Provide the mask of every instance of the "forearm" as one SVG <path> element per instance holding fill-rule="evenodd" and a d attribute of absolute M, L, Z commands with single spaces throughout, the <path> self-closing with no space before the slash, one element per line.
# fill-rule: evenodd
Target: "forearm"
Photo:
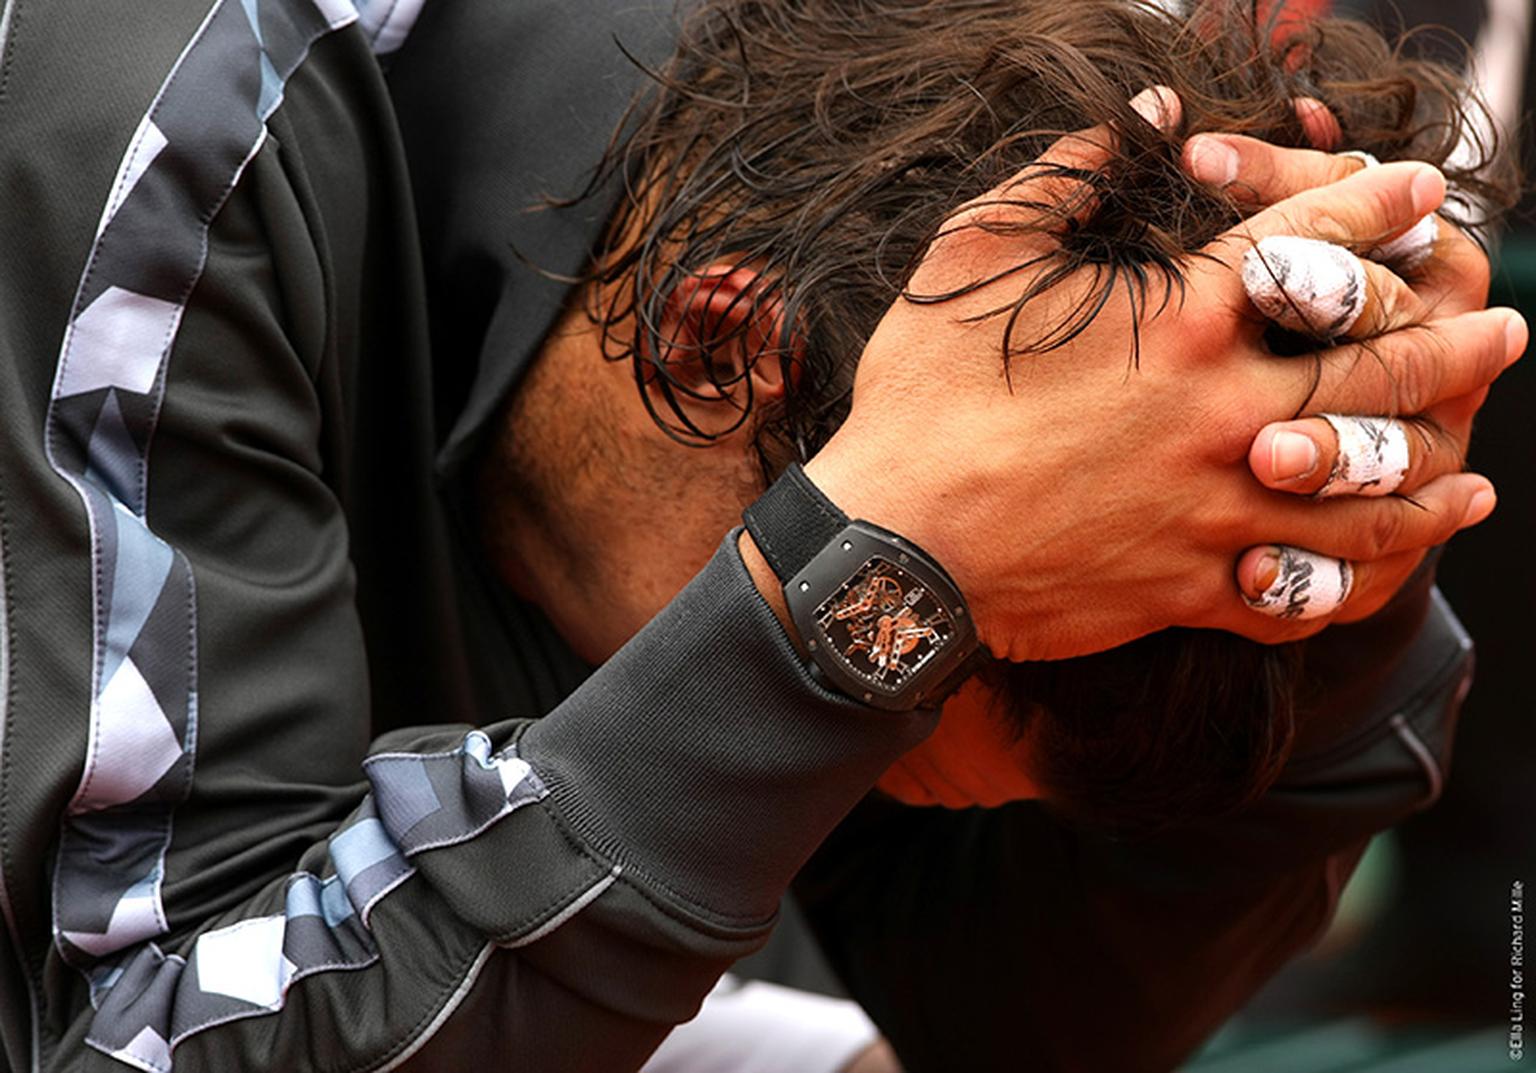
<path fill-rule="evenodd" d="M 256 894 L 191 927 L 187 937 L 162 949 L 148 943 L 117 954 L 124 972 L 96 1007 L 76 1007 L 56 1067 L 72 1068 L 90 1053 L 162 1054 L 156 1039 L 175 1045 L 176 1068 L 238 1070 L 371 1065 L 423 1044 L 448 1054 L 487 1028 L 473 1022 L 503 1002 L 493 1037 L 543 1070 L 620 1069 L 637 1063 L 670 1025 L 690 1017 L 721 970 L 764 940 L 789 877 L 888 763 L 928 729 L 932 716 L 877 713 L 824 693 L 810 681 L 728 541 L 699 579 L 565 704 L 539 722 L 399 731 L 380 742 L 365 765 L 369 794 L 335 832 L 310 847 L 291 874 L 271 878 Z M 580 1024 L 601 1025 L 601 1034 L 574 1047 Z M 208 847 L 186 847 L 168 865 L 176 872 L 185 853 L 206 855 Z M 222 845 L 237 849 L 239 835 L 225 831 Z"/>

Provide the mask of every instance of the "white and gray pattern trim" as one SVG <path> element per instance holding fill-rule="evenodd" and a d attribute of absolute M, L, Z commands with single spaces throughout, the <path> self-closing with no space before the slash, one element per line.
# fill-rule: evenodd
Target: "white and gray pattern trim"
<path fill-rule="evenodd" d="M 398 50 L 404 43 L 425 5 L 425 0 L 356 0 L 360 27 L 367 37 L 374 52 L 383 57 Z"/>
<path fill-rule="evenodd" d="M 513 811 L 547 795 L 543 784 L 513 749 L 493 756 L 487 736 L 477 731 L 467 734 L 458 749 L 434 754 L 380 754 L 365 765 L 373 792 L 330 839 L 323 868 L 296 873 L 262 905 L 259 899 L 246 917 L 200 934 L 187 957 L 167 956 L 153 943 L 144 943 L 99 970 L 93 985 L 97 1008 L 86 1042 L 129 1065 L 159 1073 L 171 1070 L 173 1049 L 189 1036 L 224 1023 L 279 1011 L 293 983 L 317 972 L 363 969 L 379 957 L 368 923 L 372 907 L 416 873 L 410 856 L 470 839 Z"/>
<path fill-rule="evenodd" d="M 79 492 L 92 531 L 93 657 L 88 743 L 81 779 L 63 820 L 54 883 L 54 939 L 64 959 L 83 967 L 167 930 L 161 895 L 173 812 L 190 790 L 197 735 L 196 594 L 187 559 L 154 532 L 147 516 L 148 457 L 166 384 L 166 366 L 188 298 L 205 266 L 208 225 L 265 137 L 265 120 L 281 101 L 284 83 L 318 37 L 356 18 L 343 0 L 217 0 L 169 73 L 126 148 L 101 216 L 63 340 L 45 429 L 49 463 Z"/>

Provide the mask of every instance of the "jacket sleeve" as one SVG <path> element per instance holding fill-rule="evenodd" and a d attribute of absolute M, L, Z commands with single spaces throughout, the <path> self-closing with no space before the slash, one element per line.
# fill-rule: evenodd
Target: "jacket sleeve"
<path fill-rule="evenodd" d="M 395 731 L 363 763 L 368 786 L 356 809 L 290 871 L 173 942 L 139 944 L 111 960 L 122 976 L 76 1014 L 88 1051 L 58 1051 L 58 1068 L 112 1067 L 106 1053 L 155 1068 L 196 1070 L 361 1069 L 412 1056 L 426 1070 L 512 1054 L 539 1071 L 636 1069 L 673 1023 L 687 1020 L 728 964 L 764 942 L 788 881 L 816 845 L 890 761 L 929 728 L 930 716 L 890 717 L 825 694 L 807 677 L 772 613 L 753 586 L 730 541 L 684 593 L 559 709 L 538 722 Z M 147 1030 L 175 1047 L 156 1058 Z"/>
<path fill-rule="evenodd" d="M 912 809 L 872 798 L 828 840 L 797 883 L 797 894 L 833 966 L 896 1047 L 910 1073 L 1013 1069 L 1022 1048 L 1038 1070 L 1169 1071 L 1255 992 L 1282 964 L 1320 936 L 1369 837 L 1435 800 L 1449 759 L 1452 732 L 1471 669 L 1471 644 L 1424 571 L 1380 615 L 1362 624 L 1329 629 L 1308 650 L 1309 675 L 1321 698 L 1305 720 L 1297 750 L 1275 786 L 1256 806 L 1232 818 L 1193 823 L 1155 837 L 1113 839 L 1073 830 L 1028 801 L 998 810 Z"/>
<path fill-rule="evenodd" d="M 380 508 L 396 541 L 411 541 L 430 491 L 430 450 L 418 450 L 427 357 L 411 198 L 383 80 L 351 6 L 334 0 L 165 0 L 152 20 L 82 0 L 0 2 L 0 249 L 0 699 L 0 1068 L 58 1070 L 464 1069 L 477 1060 L 549 1072 L 637 1068 L 672 1023 L 688 1018 L 726 964 L 762 941 L 791 875 L 888 762 L 929 730 L 930 716 L 889 717 L 824 693 L 808 678 L 729 540 L 688 589 L 576 693 L 537 725 L 424 697 L 415 728 L 370 744 L 373 703 L 349 515 L 361 498 Z M 399 616 L 424 613 L 401 597 Z"/>

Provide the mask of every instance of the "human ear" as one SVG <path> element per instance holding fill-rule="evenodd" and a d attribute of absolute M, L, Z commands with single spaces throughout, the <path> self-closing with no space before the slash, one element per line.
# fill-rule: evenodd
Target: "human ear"
<path fill-rule="evenodd" d="M 725 433 L 742 426 L 753 409 L 780 401 L 792 386 L 797 359 L 796 345 L 784 337 L 784 304 L 776 284 L 753 264 L 722 258 L 691 274 L 672 291 L 665 305 L 659 338 L 661 351 L 652 357 L 646 390 L 664 396 L 669 407 L 682 407 L 687 420 L 705 434 Z"/>

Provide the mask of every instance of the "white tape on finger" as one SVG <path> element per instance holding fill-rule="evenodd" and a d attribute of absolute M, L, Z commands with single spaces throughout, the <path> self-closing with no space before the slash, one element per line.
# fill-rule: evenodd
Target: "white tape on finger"
<path fill-rule="evenodd" d="M 1386 266 L 1399 273 L 1410 272 L 1424 264 L 1432 255 L 1439 233 L 1438 219 L 1433 213 L 1422 218 L 1411 228 L 1398 237 L 1367 251 L 1366 255 L 1369 259 Z"/>
<path fill-rule="evenodd" d="M 1281 560 L 1275 581 L 1256 599 L 1244 595 L 1245 602 L 1253 609 L 1280 619 L 1310 619 L 1325 616 L 1337 610 L 1348 597 L 1353 581 L 1353 571 L 1348 562 L 1301 549 L 1278 545 Z"/>
<path fill-rule="evenodd" d="M 1399 272 L 1409 272 L 1419 267 L 1430 258 L 1440 231 L 1435 214 L 1429 214 L 1419 220 L 1412 228 L 1395 238 L 1372 248 L 1364 255 L 1369 259 Z M 1358 149 L 1338 154 L 1359 159 L 1368 167 L 1378 166 L 1380 161 L 1369 153 Z"/>
<path fill-rule="evenodd" d="M 1295 236 L 1270 236 L 1262 239 L 1243 256 L 1242 281 L 1250 300 L 1264 316 L 1287 329 L 1321 339 L 1331 339 L 1349 332 L 1365 308 L 1367 292 L 1365 271 L 1358 258 L 1347 249 L 1323 241 Z"/>
<path fill-rule="evenodd" d="M 1324 485 L 1315 494 L 1320 498 L 1347 495 L 1371 497 L 1389 495 L 1401 485 L 1410 465 L 1409 443 L 1405 427 L 1401 422 L 1383 417 L 1323 414 L 1322 418 L 1332 426 L 1337 436 L 1338 449 L 1334 465 Z"/>

